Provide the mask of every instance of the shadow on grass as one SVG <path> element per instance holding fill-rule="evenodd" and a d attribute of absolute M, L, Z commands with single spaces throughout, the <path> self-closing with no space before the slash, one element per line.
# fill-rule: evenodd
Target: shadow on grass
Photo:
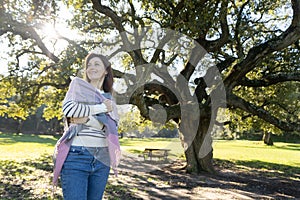
<path fill-rule="evenodd" d="M 251 167 L 256 163 L 239 163 L 238 165 L 232 162 L 218 160 L 217 166 L 220 171 L 217 175 L 201 174 L 188 174 L 183 170 L 171 168 L 177 163 L 174 163 L 167 167 L 162 169 L 140 174 L 141 173 L 127 172 L 121 171 L 120 176 L 114 183 L 113 191 L 119 191 L 117 190 L 125 191 L 133 196 L 121 196 L 112 199 L 162 199 L 166 200 L 171 199 L 215 199 L 213 198 L 222 199 L 234 198 L 241 199 L 296 199 L 300 197 L 298 191 L 300 184 L 299 179 L 295 180 L 286 174 L 271 172 L 266 174 L 264 169 L 258 169 Z M 289 170 L 296 172 L 299 170 L 294 168 Z M 107 193 L 113 197 L 115 193 Z M 243 169 L 239 169 L 241 164 L 243 164 Z M 259 166 L 264 166 L 261 162 Z"/>
<path fill-rule="evenodd" d="M 279 147 L 275 145 L 277 144 L 275 143 L 274 147 L 280 149 L 293 150 L 300 151 L 300 144 L 289 144 L 282 146 Z"/>
<path fill-rule="evenodd" d="M 0 164 L 1 173 L 0 188 L 0 194 L 1 199 L 23 199 L 29 196 L 30 194 L 30 190 L 23 188 L 22 184 L 23 182 L 22 174 L 28 174 L 32 172 L 25 167 L 20 164 L 13 161 L 1 161 Z"/>
<path fill-rule="evenodd" d="M 258 160 L 246 161 L 236 160 L 238 161 L 229 161 L 217 159 L 214 159 L 217 164 L 221 165 L 226 166 L 234 166 L 240 168 L 249 169 L 249 171 L 253 173 L 258 172 L 263 172 L 265 176 L 271 177 L 284 178 L 290 178 L 297 179 L 300 181 L 300 163 L 298 163 L 299 167 L 295 167 L 287 165 L 280 164 L 267 162 L 263 162 Z"/>
<path fill-rule="evenodd" d="M 129 190 L 128 191 L 128 187 L 125 187 L 121 185 L 113 185 L 109 183 L 108 183 L 105 190 L 105 196 L 104 198 L 112 200 L 137 200 L 142 198 L 139 198 L 135 197 L 133 192 Z"/>
<path fill-rule="evenodd" d="M 114 197 L 114 192 L 120 190 L 125 196 L 120 196 L 111 199 L 208 199 L 220 198 L 225 199 L 229 198 L 245 199 L 249 198 L 256 199 L 289 199 L 300 198 L 298 190 L 300 186 L 299 168 L 285 165 L 255 161 L 246 162 L 242 161 L 235 161 L 235 162 L 217 159 L 215 160 L 214 164 L 218 172 L 216 175 L 204 174 L 188 174 L 182 169 L 186 162 L 178 160 L 167 165 L 159 169 L 156 167 L 151 170 L 142 171 L 142 168 L 150 165 L 157 166 L 157 162 L 148 163 L 147 161 L 138 162 L 134 157 L 127 157 L 122 163 L 119 177 L 115 179 L 110 179 L 110 183 L 112 190 L 107 193 L 109 197 Z M 132 195 L 129 197 L 125 195 Z"/>
<path fill-rule="evenodd" d="M 143 153 L 143 151 L 142 150 L 132 149 L 128 149 L 127 151 L 134 154 L 138 154 L 139 155 Z"/>
<path fill-rule="evenodd" d="M 105 193 L 105 199 L 123 200 L 152 199 L 191 199 L 190 197 L 206 199 L 203 192 L 208 190 L 221 195 L 229 191 L 255 199 L 261 199 L 261 197 L 267 199 L 294 199 L 300 198 L 299 190 L 300 186 L 300 168 L 277 164 L 258 161 L 228 161 L 215 159 L 214 165 L 219 172 L 217 175 L 202 174 L 198 175 L 185 173 L 182 168 L 183 161 L 178 161 L 171 163 L 166 167 L 156 170 L 141 173 L 137 173 L 134 169 L 131 171 L 120 170 L 120 174 L 118 178 L 110 177 Z M 62 199 L 61 189 L 55 192 L 55 198 L 52 195 L 52 159 L 51 155 L 43 155 L 38 159 L 21 162 L 9 161 L 0 161 L 0 199 L 25 200 L 23 199 Z M 133 162 L 131 159 L 127 162 Z M 155 163 L 150 164 L 155 165 Z"/>
<path fill-rule="evenodd" d="M 52 193 L 52 183 L 51 185 L 52 177 L 52 168 L 53 168 L 51 155 L 42 155 L 39 159 L 31 160 L 27 160 L 23 162 L 17 162 L 12 160 L 8 160 L 0 161 L 0 199 L 24 200 L 25 199 L 62 199 L 61 194 L 56 194 L 56 198 L 53 198 Z"/>
<path fill-rule="evenodd" d="M 50 155 L 42 155 L 39 159 L 31 160 L 27 160 L 23 162 L 17 162 L 12 160 L 8 160 L 0 161 L 0 199 L 6 200 L 25 200 L 29 199 L 50 200 L 48 199 L 63 200 L 60 183 L 55 191 L 54 197 L 52 191 L 52 171 L 53 173 L 52 156 Z M 121 200 L 128 199 L 132 200 L 139 199 L 134 196 L 134 192 L 128 190 L 128 185 L 115 185 L 108 183 L 105 193 L 107 199 L 119 199 Z"/>
<path fill-rule="evenodd" d="M 300 194 L 297 189 L 300 188 L 300 167 L 294 167 L 286 165 L 259 161 L 258 160 L 248 161 L 228 161 L 219 159 L 215 159 L 215 163 L 219 169 L 223 169 L 218 179 L 226 179 L 230 180 L 230 183 L 223 186 L 224 188 L 231 187 L 248 192 L 254 192 L 258 194 L 270 196 L 276 199 L 289 199 L 300 198 Z M 229 169 L 229 172 L 224 172 L 224 169 Z M 233 182 L 236 186 L 230 186 Z M 239 185 L 234 183 L 240 183 L 241 187 Z"/>

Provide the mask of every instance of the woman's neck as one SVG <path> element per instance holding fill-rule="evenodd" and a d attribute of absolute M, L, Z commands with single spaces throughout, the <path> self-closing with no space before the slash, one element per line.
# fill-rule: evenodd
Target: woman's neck
<path fill-rule="evenodd" d="M 96 88 L 102 90 L 103 90 L 103 86 L 104 78 L 103 79 L 95 80 L 91 80 L 90 83 L 92 85 Z"/>

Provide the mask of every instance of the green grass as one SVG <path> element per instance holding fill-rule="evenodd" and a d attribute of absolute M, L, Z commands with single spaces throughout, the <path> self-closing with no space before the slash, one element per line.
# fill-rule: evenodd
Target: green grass
<path fill-rule="evenodd" d="M 233 161 L 257 161 L 280 164 L 295 167 L 300 167 L 300 144 L 292 143 L 275 142 L 273 146 L 267 146 L 261 141 L 233 140 L 217 140 L 213 142 L 214 154 L 214 158 L 219 159 Z M 35 159 L 47 154 L 52 155 L 57 138 L 49 135 L 28 135 L 6 134 L 0 133 L 0 160 L 10 160 L 19 161 Z M 136 138 L 132 139 L 126 138 L 122 138 L 120 142 L 122 150 L 127 152 L 140 154 L 145 148 L 166 148 L 171 149 L 170 157 L 174 158 L 183 156 L 183 149 L 178 138 L 169 139 L 161 138 L 146 138 L 142 139 Z"/>
<path fill-rule="evenodd" d="M 42 135 L 30 135 L 6 134 L 0 133 L 0 160 L 7 160 L 22 161 L 30 159 L 36 159 L 41 157 L 41 155 L 50 154 L 52 154 L 54 150 L 54 145 L 57 140 L 56 138 L 52 136 Z"/>
<path fill-rule="evenodd" d="M 213 145 L 214 151 L 214 158 L 227 160 L 234 161 L 259 161 L 269 163 L 273 163 L 291 166 L 294 167 L 300 167 L 300 144 L 289 143 L 277 142 L 272 146 L 267 146 L 261 141 L 232 140 L 228 141 L 224 140 L 219 141 L 214 141 Z"/>
<path fill-rule="evenodd" d="M 120 139 L 120 143 L 122 151 L 126 151 L 127 152 L 141 154 L 144 150 L 146 148 L 160 148 L 171 149 L 170 154 L 170 158 L 174 158 L 183 156 L 184 152 L 184 151 L 180 143 L 179 139 L 175 138 L 170 139 L 164 138 L 142 138 L 144 139 L 136 138 L 132 139 L 122 138 L 124 139 Z"/>
<path fill-rule="evenodd" d="M 30 135 L 6 134 L 0 133 L 0 199 L 51 199 L 52 187 L 51 181 L 52 177 L 53 169 L 52 155 L 55 143 L 57 140 L 54 136 L 36 135 Z M 62 199 L 61 193 L 57 192 L 55 199 Z"/>
<path fill-rule="evenodd" d="M 267 146 L 261 141 L 233 140 L 217 140 L 213 142 L 214 154 L 214 158 L 232 161 L 251 161 L 258 160 L 263 162 L 267 162 L 299 167 L 300 165 L 300 144 L 277 142 L 272 146 Z M 49 135 L 28 135 L 6 134 L 0 133 L 0 160 L 7 160 L 22 161 L 28 159 L 34 159 L 46 154 L 52 154 L 57 138 Z M 122 138 L 120 142 L 122 150 L 127 152 L 140 154 L 145 148 L 166 148 L 171 149 L 170 154 L 171 158 L 180 157 L 183 155 L 183 149 L 178 138 L 169 139 L 161 138 L 146 138 L 142 139 L 136 138 L 132 139 L 126 138 Z"/>
<path fill-rule="evenodd" d="M 213 142 L 214 154 L 214 158 L 219 159 L 233 161 L 257 161 L 280 164 L 295 167 L 300 167 L 300 144 L 277 142 L 272 146 L 267 146 L 261 141 L 233 140 L 216 140 Z M 122 150 L 133 153 L 141 153 L 144 149 L 148 147 L 157 148 L 167 148 L 171 149 L 171 157 L 181 157 L 183 154 L 183 149 L 181 146 L 179 139 L 148 138 L 146 139 L 126 139 L 120 139 Z"/>

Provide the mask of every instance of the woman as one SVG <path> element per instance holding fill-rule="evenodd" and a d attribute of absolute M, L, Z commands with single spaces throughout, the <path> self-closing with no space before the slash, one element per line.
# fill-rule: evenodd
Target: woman
<path fill-rule="evenodd" d="M 118 139 L 117 128 L 118 117 L 115 104 L 111 97 L 113 78 L 111 65 L 105 56 L 99 54 L 91 53 L 85 58 L 85 80 L 78 78 L 74 78 L 71 83 L 63 103 L 63 112 L 67 119 L 68 127 L 56 146 L 56 156 L 53 182 L 56 184 L 58 176 L 60 173 L 64 200 L 86 200 L 101 199 L 103 195 L 111 166 L 114 170 L 116 175 L 116 168 L 119 162 L 120 156 L 120 148 Z"/>

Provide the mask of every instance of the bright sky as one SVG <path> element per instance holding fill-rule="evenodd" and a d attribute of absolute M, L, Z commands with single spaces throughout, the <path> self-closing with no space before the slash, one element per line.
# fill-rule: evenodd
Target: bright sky
<path fill-rule="evenodd" d="M 56 37 L 56 31 L 61 35 L 67 37 L 65 38 L 73 39 L 77 39 L 80 37 L 77 33 L 76 31 L 71 30 L 67 28 L 66 20 L 71 18 L 72 15 L 70 11 L 62 4 L 61 9 L 59 13 L 60 22 L 57 22 L 56 25 L 55 30 L 54 27 L 50 24 L 44 24 L 44 28 L 42 30 L 43 33 L 47 36 L 44 41 L 47 47 L 50 51 L 53 51 L 53 45 L 48 42 L 46 42 Z M 8 40 L 5 38 L 1 38 L 1 42 L 0 57 L 0 74 L 2 74 L 6 75 L 8 72 L 8 62 L 13 60 L 9 60 L 7 53 L 11 50 L 8 46 Z M 54 48 L 58 50 L 62 50 L 58 47 L 62 47 L 62 48 L 68 44 L 67 42 L 63 40 L 59 40 L 56 47 Z"/>
<path fill-rule="evenodd" d="M 1 48 L 0 53 L 1 56 L 0 61 L 0 74 L 2 74 L 6 75 L 8 71 L 6 70 L 8 70 L 7 67 L 7 61 L 3 58 L 3 54 L 4 54 Z M 3 44 L 0 45 L 3 47 Z"/>

